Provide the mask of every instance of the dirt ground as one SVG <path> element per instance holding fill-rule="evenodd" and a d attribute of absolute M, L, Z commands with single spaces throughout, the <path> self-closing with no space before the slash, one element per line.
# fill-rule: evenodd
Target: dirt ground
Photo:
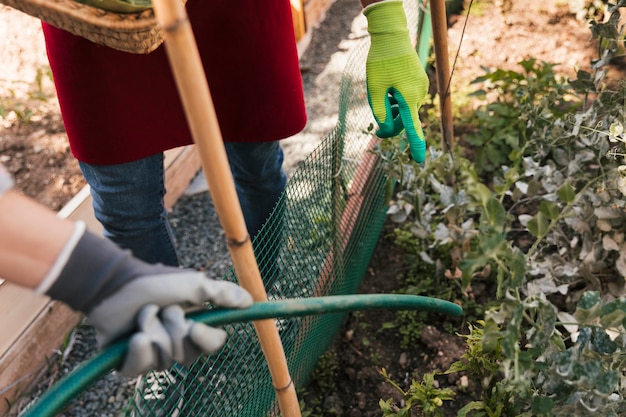
<path fill-rule="evenodd" d="M 54 210 L 58 210 L 85 185 L 76 162 L 69 150 L 52 83 L 46 72 L 46 59 L 41 32 L 31 18 L 0 5 L 0 39 L 4 40 L 0 50 L 0 116 L 0 149 L 0 160 L 15 175 L 18 188 Z M 586 23 L 576 19 L 567 2 L 556 0 L 529 0 L 522 2 L 484 0 L 472 2 L 469 19 L 466 14 L 450 16 L 448 34 L 450 64 L 453 68 L 452 87 L 453 91 L 466 91 L 471 80 L 483 73 L 480 67 L 518 69 L 517 62 L 530 57 L 561 64 L 556 69 L 571 78 L 577 68 L 587 68 L 597 52 L 589 41 L 590 33 Z M 434 369 L 444 370 L 464 352 L 462 339 L 443 330 L 444 320 L 435 318 L 426 326 L 421 341 L 407 350 L 400 349 L 399 337 L 388 331 L 382 331 L 383 324 L 394 319 L 392 312 L 366 312 L 362 315 L 351 317 L 338 336 L 332 348 L 339 361 L 335 375 L 336 391 L 326 396 L 323 402 L 324 416 L 340 415 L 352 417 L 381 415 L 378 405 L 379 398 L 393 398 L 394 392 L 378 373 L 381 366 L 386 367 L 394 379 L 408 385 L 412 379 Z M 398 273 L 407 269 L 405 256 L 383 234 L 361 289 L 362 293 L 391 292 L 397 285 Z M 460 380 L 449 378 L 439 382 L 458 391 L 457 400 L 446 409 L 446 416 L 454 416 L 459 405 L 472 395 L 457 389 Z M 313 385 L 310 391 L 312 395 L 323 391 Z M 457 321 L 450 322 L 461 331 L 463 324 Z M 371 343 L 367 346 L 360 345 L 364 339 Z M 42 85 L 36 82 L 39 73 Z M 13 108 L 19 112 L 7 112 Z"/>
<path fill-rule="evenodd" d="M 385 324 L 394 321 L 396 313 L 389 311 L 366 311 L 349 317 L 329 351 L 337 360 L 329 366 L 333 371 L 333 388 L 330 392 L 323 376 L 316 376 L 305 397 L 309 401 L 320 401 L 319 408 L 324 416 L 372 417 L 382 415 L 378 400 L 394 398 L 399 405 L 403 405 L 398 392 L 381 377 L 380 370 L 383 366 L 395 382 L 407 391 L 413 379 L 420 380 L 425 373 L 445 370 L 463 354 L 465 346 L 462 337 L 443 329 L 452 329 L 465 334 L 466 323 L 459 319 L 429 315 L 418 342 L 407 349 L 400 349 L 401 340 L 396 331 L 385 329 Z M 519 62 L 530 57 L 559 65 L 554 69 L 565 77 L 573 78 L 579 68 L 589 70 L 592 59 L 596 58 L 596 49 L 590 42 L 590 32 L 585 20 L 578 20 L 566 2 L 537 0 L 513 3 L 510 8 L 498 1 L 476 1 L 471 5 L 469 18 L 466 13 L 449 16 L 448 41 L 450 66 L 453 72 L 451 80 L 453 98 L 469 91 L 469 83 L 484 72 L 483 68 L 500 68 L 520 71 Z M 393 244 L 391 236 L 392 225 L 387 224 L 372 259 L 368 272 L 363 281 L 360 292 L 369 293 L 391 292 L 399 287 L 398 274 L 408 270 L 412 260 Z M 476 397 L 458 374 L 436 377 L 440 388 L 453 388 L 456 398 L 442 407 L 445 417 L 455 416 L 458 410 Z M 490 295 L 490 288 L 474 288 L 475 295 L 488 299 Z M 465 2 L 466 11 L 471 4 Z"/>

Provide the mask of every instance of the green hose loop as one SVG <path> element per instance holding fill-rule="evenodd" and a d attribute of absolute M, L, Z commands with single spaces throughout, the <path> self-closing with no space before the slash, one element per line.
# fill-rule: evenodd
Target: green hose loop
<path fill-rule="evenodd" d="M 213 327 L 228 324 L 274 318 L 287 318 L 321 314 L 339 313 L 360 310 L 384 309 L 393 310 L 419 310 L 440 313 L 452 316 L 462 316 L 462 308 L 454 303 L 429 297 L 401 294 L 360 294 L 356 295 L 330 296 L 307 298 L 290 299 L 254 303 L 251 307 L 244 309 L 217 309 L 191 313 L 187 317 Z M 128 344 L 128 340 L 124 340 L 110 346 L 105 350 L 86 361 L 57 383 L 24 412 L 21 417 L 52 417 L 59 413 L 70 401 L 107 373 L 121 366 Z"/>

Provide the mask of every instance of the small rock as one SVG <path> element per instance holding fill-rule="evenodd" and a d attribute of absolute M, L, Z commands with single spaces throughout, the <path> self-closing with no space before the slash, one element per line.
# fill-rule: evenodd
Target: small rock
<path fill-rule="evenodd" d="M 400 366 L 404 369 L 406 366 L 408 362 L 408 360 L 406 352 L 402 352 L 400 355 L 398 362 Z"/>

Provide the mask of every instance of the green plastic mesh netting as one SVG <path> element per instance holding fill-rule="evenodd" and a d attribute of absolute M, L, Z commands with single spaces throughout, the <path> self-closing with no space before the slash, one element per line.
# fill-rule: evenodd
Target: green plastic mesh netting
<path fill-rule="evenodd" d="M 386 179 L 375 153 L 370 151 L 379 144 L 370 127 L 375 123 L 367 99 L 365 84 L 365 62 L 370 38 L 363 38 L 351 53 L 342 77 L 338 107 L 339 112 L 337 125 L 291 176 L 281 200 L 257 237 L 254 247 L 269 299 L 298 299 L 308 301 L 320 297 L 350 295 L 357 291 L 377 243 L 386 215 Z M 278 416 L 279 412 L 271 377 L 252 323 L 248 322 L 227 323 L 223 326 L 231 335 L 225 346 L 215 355 L 200 358 L 190 367 L 175 366 L 167 372 L 152 372 L 142 379 L 124 413 L 129 416 Z M 306 386 L 321 354 L 326 351 L 346 317 L 347 312 L 334 310 L 330 313 L 276 318 L 292 379 L 298 389 Z M 404 0 L 408 21 L 423 64 L 429 53 L 431 35 L 428 8 L 419 0 Z M 123 347 L 115 346 L 78 372 L 86 373 L 98 367 L 108 370 L 118 359 Z M 46 414 L 55 406 L 36 408 L 38 417 Z M 433 306 L 446 314 L 455 314 L 459 312 Z M 233 271 L 225 279 L 236 281 Z"/>
<path fill-rule="evenodd" d="M 296 298 L 355 293 L 365 272 L 378 239 L 386 214 L 385 188 L 386 180 L 371 149 L 377 144 L 377 139 L 366 131 L 374 121 L 367 99 L 365 84 L 365 62 L 370 38 L 365 38 L 351 53 L 342 77 L 338 107 L 339 113 L 336 126 L 290 177 L 282 199 L 254 242 L 258 263 L 269 297 Z M 226 326 L 232 336 L 219 354 L 199 360 L 191 369 L 173 369 L 167 376 L 162 373 L 150 375 L 138 392 L 129 410 L 130 416 L 160 416 L 164 409 L 162 401 L 148 401 L 158 397 L 171 403 L 165 409 L 179 408 L 181 416 L 254 416 L 279 415 L 270 373 L 251 322 Z M 291 375 L 297 388 L 307 385 L 319 356 L 327 349 L 340 328 L 346 313 L 337 313 L 277 320 Z M 420 11 L 416 0 L 406 2 L 407 18 L 416 37 Z M 226 278 L 235 281 L 236 277 L 232 274 Z"/>

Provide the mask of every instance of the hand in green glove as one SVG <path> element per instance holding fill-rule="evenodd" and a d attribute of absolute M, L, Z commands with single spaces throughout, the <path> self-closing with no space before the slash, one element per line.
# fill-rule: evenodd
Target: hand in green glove
<path fill-rule="evenodd" d="M 368 30 L 371 36 L 371 43 L 366 64 L 367 87 L 368 99 L 379 128 L 377 135 L 383 138 L 396 136 L 405 128 L 409 144 L 412 158 L 419 163 L 425 162 L 426 145 L 418 114 L 419 109 L 428 91 L 429 80 L 410 39 L 402 0 L 386 0 L 368 5 L 363 12 L 368 20 Z"/>

